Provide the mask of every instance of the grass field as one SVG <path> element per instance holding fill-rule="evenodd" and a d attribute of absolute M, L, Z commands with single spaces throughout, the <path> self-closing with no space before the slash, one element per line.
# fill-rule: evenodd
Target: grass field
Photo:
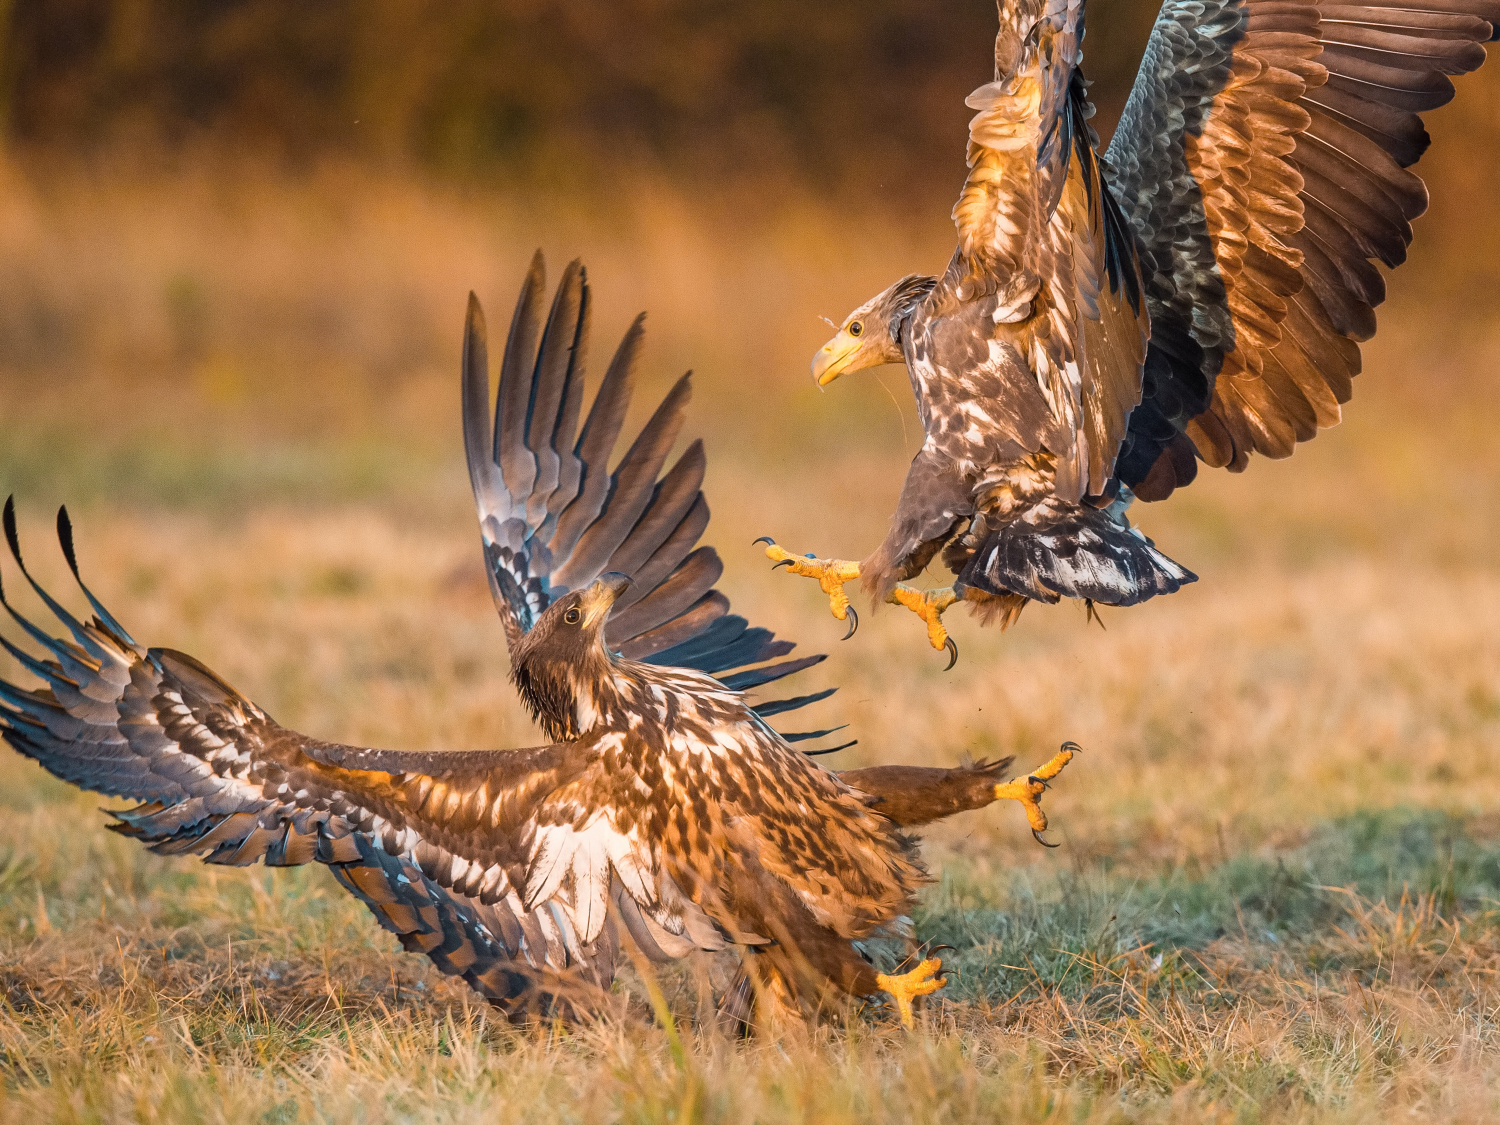
<path fill-rule="evenodd" d="M 960 975 L 910 1036 L 879 1012 L 835 1011 L 821 1025 L 739 1045 L 700 1019 L 718 966 L 690 965 L 659 979 L 666 1027 L 628 968 L 618 1014 L 594 1027 L 517 1032 L 385 936 L 323 869 L 241 871 L 155 857 L 104 830 L 99 805 L 9 753 L 0 757 L 0 1121 L 1236 1121 L 1483 1120 L 1500 1118 L 1500 467 L 1499 332 L 1492 263 L 1465 261 L 1466 288 L 1446 285 L 1448 258 L 1420 257 L 1399 277 L 1344 426 L 1239 478 L 1215 472 L 1140 520 L 1160 545 L 1203 577 L 1179 595 L 1087 625 L 1081 609 L 1032 609 L 1003 637 L 954 615 L 961 662 L 947 675 L 912 619 L 881 611 L 846 645 L 810 583 L 769 573 L 752 537 L 856 558 L 878 539 L 919 434 L 902 373 L 891 369 L 814 392 L 805 365 L 834 318 L 905 271 L 941 266 L 952 243 L 947 221 L 755 199 L 749 228 L 733 198 L 702 207 L 656 185 L 621 188 L 603 214 L 327 168 L 292 182 L 241 169 L 60 168 L 0 164 L 8 207 L 0 218 L 0 492 L 16 491 L 32 570 L 67 591 L 50 526 L 56 503 L 70 504 L 88 581 L 138 638 L 191 651 L 288 725 L 328 738 L 414 748 L 526 745 L 536 737 L 507 687 L 503 641 L 484 584 L 459 444 L 456 355 L 465 291 L 478 290 L 498 334 L 531 249 L 586 256 L 596 289 L 595 371 L 639 307 L 652 310 L 639 417 L 682 368 L 699 369 L 691 430 L 709 439 L 711 528 L 736 608 L 832 658 L 808 677 L 843 686 L 819 717 L 850 724 L 861 743 L 833 763 L 935 762 L 1013 752 L 1028 767 L 1071 737 L 1088 749 L 1049 795 L 1057 852 L 1036 848 L 1015 808 L 998 807 L 938 826 L 926 847 L 937 881 L 922 902 L 919 936 L 949 945 Z M 1492 214 L 1494 191 L 1465 205 Z"/>

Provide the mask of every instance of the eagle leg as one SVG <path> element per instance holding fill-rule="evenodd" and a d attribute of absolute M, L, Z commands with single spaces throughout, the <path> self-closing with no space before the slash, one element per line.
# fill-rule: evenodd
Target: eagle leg
<path fill-rule="evenodd" d="M 876 979 L 878 987 L 892 997 L 901 1023 L 908 1030 L 914 1027 L 913 1002 L 916 998 L 935 992 L 946 984 L 946 980 L 939 974 L 942 966 L 939 958 L 926 958 L 912 970 L 904 974 L 892 975 L 879 974 Z"/>
<path fill-rule="evenodd" d="M 850 622 L 844 641 L 853 636 L 858 626 L 858 618 L 843 585 L 861 577 L 861 563 L 834 559 L 820 559 L 813 555 L 796 555 L 781 547 L 768 537 L 761 537 L 754 542 L 766 544 L 766 556 L 774 562 L 773 569 L 787 568 L 792 574 L 814 578 L 829 598 L 831 612 L 836 619 Z M 888 603 L 902 606 L 915 613 L 926 623 L 929 642 L 935 650 L 949 652 L 950 658 L 945 670 L 949 670 L 956 664 L 958 649 L 941 621 L 941 614 L 959 599 L 954 587 L 948 587 L 923 591 L 903 583 L 897 585 L 885 599 Z"/>
<path fill-rule="evenodd" d="M 1044 765 L 1023 779 L 1017 779 L 995 786 L 994 795 L 996 800 L 1009 799 L 1015 800 L 1022 804 L 1035 839 L 1044 846 L 1053 847 L 1059 846 L 1047 842 L 1042 835 L 1048 827 L 1047 818 L 1040 806 L 1040 796 L 1049 787 L 1048 782 L 1060 772 L 1082 748 L 1070 741 L 1064 743 L 1057 754 Z"/>
<path fill-rule="evenodd" d="M 926 623 L 929 642 L 934 649 L 941 651 L 946 649 L 950 655 L 949 663 L 945 669 L 950 671 L 956 662 L 958 654 L 956 644 L 948 634 L 941 620 L 941 614 L 958 600 L 958 595 L 952 586 L 924 591 L 905 584 L 898 584 L 887 597 L 888 603 L 900 605 L 915 613 Z"/>
<path fill-rule="evenodd" d="M 768 537 L 761 537 L 755 543 L 767 543 L 766 554 L 775 564 L 772 569 L 787 567 L 792 574 L 816 579 L 824 593 L 828 595 L 832 614 L 839 621 L 850 621 L 850 628 L 844 639 L 851 637 L 858 625 L 858 619 L 843 588 L 844 584 L 860 577 L 860 563 L 851 561 L 819 559 L 812 555 L 795 555 L 781 547 Z"/>

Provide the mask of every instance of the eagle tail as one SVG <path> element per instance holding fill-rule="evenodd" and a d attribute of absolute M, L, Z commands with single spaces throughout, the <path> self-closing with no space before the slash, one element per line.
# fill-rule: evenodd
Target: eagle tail
<path fill-rule="evenodd" d="M 990 530 L 963 565 L 954 588 L 961 598 L 970 589 L 993 595 L 1016 595 L 1051 604 L 1066 596 L 1112 606 L 1131 606 L 1196 581 L 1197 576 L 1159 551 L 1147 537 L 1109 510 L 1052 501 Z"/>

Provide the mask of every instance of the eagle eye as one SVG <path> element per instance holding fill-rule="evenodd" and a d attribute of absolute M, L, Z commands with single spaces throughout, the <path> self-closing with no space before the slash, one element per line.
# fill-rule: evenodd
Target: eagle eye
<path fill-rule="evenodd" d="M 858 321 L 854 321 L 848 326 L 847 330 L 850 335 L 854 337 L 860 336 L 863 330 L 862 322 Z"/>
<path fill-rule="evenodd" d="M 563 614 L 563 619 L 566 624 L 573 625 L 577 625 L 581 620 L 582 616 L 580 610 L 576 607 L 571 607 Z"/>

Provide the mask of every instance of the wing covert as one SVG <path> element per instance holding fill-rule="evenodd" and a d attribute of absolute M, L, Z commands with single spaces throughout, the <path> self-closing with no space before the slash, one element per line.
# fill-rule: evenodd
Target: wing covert
<path fill-rule="evenodd" d="M 1361 364 L 1358 345 L 1375 331 L 1374 308 L 1386 295 L 1376 261 L 1393 268 L 1404 260 L 1413 221 L 1427 206 L 1426 186 L 1409 169 L 1429 143 L 1419 114 L 1447 102 L 1455 92 L 1448 77 L 1480 66 L 1500 12 L 1496 0 L 1402 0 L 1401 5 L 1352 5 L 1304 0 L 1166 0 L 1153 30 L 1135 86 L 1105 158 L 1111 184 L 1139 242 L 1152 330 L 1142 404 L 1132 416 L 1117 472 L 1141 499 L 1158 500 L 1193 478 L 1193 452 L 1210 465 L 1243 471 L 1252 452 L 1280 458 L 1339 418 Z"/>
<path fill-rule="evenodd" d="M 967 158 L 969 173 L 953 213 L 959 242 L 937 298 L 976 304 L 975 332 L 1016 346 L 1026 358 L 1051 412 L 1050 434 L 1025 434 L 1023 444 L 1033 452 L 1044 445 L 1057 459 L 1057 492 L 1073 499 L 1105 493 L 1126 430 L 1128 416 L 1139 400 L 1146 334 L 1133 241 L 1112 198 L 1102 189 L 1089 103 L 1081 71 L 1083 6 L 1079 0 L 1043 0 L 1039 3 L 1002 3 L 995 47 L 995 79 L 972 93 L 966 104 L 979 111 L 971 121 Z M 1000 411 L 1014 410 L 1012 402 L 994 403 Z"/>

